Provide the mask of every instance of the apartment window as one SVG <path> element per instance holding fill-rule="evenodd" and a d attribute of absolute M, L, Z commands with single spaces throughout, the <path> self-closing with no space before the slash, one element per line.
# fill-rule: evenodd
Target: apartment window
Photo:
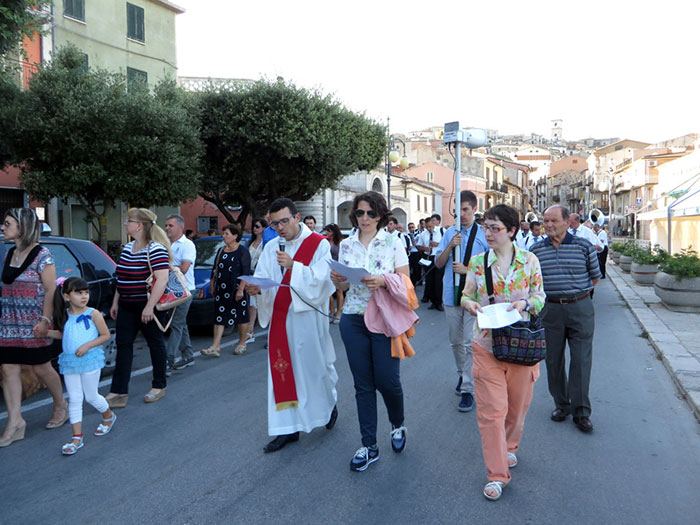
<path fill-rule="evenodd" d="M 63 0 L 64 8 L 63 15 L 81 21 L 85 21 L 85 4 L 84 0 Z"/>
<path fill-rule="evenodd" d="M 424 197 L 424 210 L 426 211 L 430 211 L 428 210 L 427 201 L 427 197 Z"/>
<path fill-rule="evenodd" d="M 417 210 L 420 211 L 421 209 L 421 204 L 420 195 L 417 195 Z"/>
<path fill-rule="evenodd" d="M 436 208 L 436 199 L 434 193 L 432 196 L 432 209 L 435 210 Z"/>
<path fill-rule="evenodd" d="M 147 86 L 148 82 L 148 76 L 147 72 L 132 68 L 127 67 L 127 85 L 129 86 L 135 83 L 141 83 Z"/>
<path fill-rule="evenodd" d="M 145 42 L 144 9 L 129 3 L 127 3 L 127 37 L 141 42 Z"/>
<path fill-rule="evenodd" d="M 87 54 L 83 54 L 83 66 L 82 68 L 84 72 L 87 72 L 89 68 L 89 58 Z"/>
<path fill-rule="evenodd" d="M 427 181 L 432 183 L 433 181 L 434 183 L 434 176 L 433 172 L 428 172 L 426 173 L 427 179 Z"/>

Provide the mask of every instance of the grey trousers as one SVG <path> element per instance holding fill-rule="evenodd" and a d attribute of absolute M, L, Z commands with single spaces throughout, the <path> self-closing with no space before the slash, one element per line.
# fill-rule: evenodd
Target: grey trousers
<path fill-rule="evenodd" d="M 474 394 L 474 382 L 472 370 L 473 362 L 472 346 L 473 334 L 473 327 L 475 318 L 460 306 L 450 306 L 444 305 L 448 329 L 449 339 L 454 356 L 457 372 L 462 378 L 461 393 L 469 393 Z"/>
<path fill-rule="evenodd" d="M 168 362 L 174 363 L 178 351 L 180 352 L 183 360 L 190 360 L 193 356 L 193 350 L 186 321 L 188 312 L 193 301 L 191 300 L 176 307 L 173 316 L 174 316 L 170 326 L 170 334 L 166 344 L 166 353 Z"/>
<path fill-rule="evenodd" d="M 590 297 L 574 303 L 566 304 L 546 303 L 541 315 L 545 329 L 547 348 L 546 361 L 549 390 L 557 408 L 565 410 L 575 416 L 591 416 L 591 405 L 589 397 L 589 387 L 592 363 L 592 346 L 595 322 L 594 308 Z M 567 379 L 566 368 L 566 346 L 568 342 L 570 353 L 570 361 Z"/>

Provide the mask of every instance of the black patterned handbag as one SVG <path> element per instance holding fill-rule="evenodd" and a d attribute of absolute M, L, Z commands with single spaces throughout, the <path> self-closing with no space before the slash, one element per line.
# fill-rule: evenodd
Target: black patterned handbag
<path fill-rule="evenodd" d="M 508 326 L 491 330 L 492 340 L 492 351 L 495 358 L 500 361 L 527 366 L 533 366 L 545 358 L 546 354 L 545 330 L 541 318 L 535 315 L 530 314 L 529 321 L 520 321 Z M 486 252 L 484 261 L 485 267 L 485 281 L 490 305 L 495 303 L 492 272 L 487 260 L 489 252 Z"/>

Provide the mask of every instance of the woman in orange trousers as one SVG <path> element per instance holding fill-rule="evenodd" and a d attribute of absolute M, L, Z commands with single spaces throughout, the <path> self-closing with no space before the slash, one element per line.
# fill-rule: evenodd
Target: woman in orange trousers
<path fill-rule="evenodd" d="M 510 470 L 517 465 L 516 453 L 522 435 L 525 419 L 532 396 L 534 383 L 539 376 L 539 364 L 528 366 L 497 361 L 492 353 L 491 329 L 481 329 L 476 322 L 473 349 L 473 371 L 477 409 L 477 417 L 482 443 L 482 450 L 489 479 L 482 494 L 489 500 L 498 500 L 501 496 L 503 487 L 511 481 Z M 545 296 L 539 262 L 535 255 L 516 246 L 513 241 L 519 226 L 519 215 L 515 209 L 505 205 L 497 205 L 486 211 L 484 229 L 490 250 L 471 259 L 461 303 L 462 307 L 475 316 L 489 301 L 485 279 L 485 262 L 491 266 L 495 303 L 510 303 L 509 310 L 517 309 L 525 320 L 529 313 L 535 313 L 543 309 Z"/>

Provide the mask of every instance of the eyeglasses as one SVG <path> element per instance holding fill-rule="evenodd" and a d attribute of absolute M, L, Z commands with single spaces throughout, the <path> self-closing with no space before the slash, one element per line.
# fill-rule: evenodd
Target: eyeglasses
<path fill-rule="evenodd" d="M 256 224 L 255 223 L 254 228 L 260 228 L 263 226 L 260 224 Z"/>
<path fill-rule="evenodd" d="M 270 224 L 273 228 L 277 228 L 281 225 L 288 225 L 293 216 L 288 217 L 280 219 L 279 221 L 271 221 Z"/>
<path fill-rule="evenodd" d="M 356 209 L 354 213 L 354 214 L 356 218 L 360 218 L 364 216 L 365 214 L 370 218 L 372 219 L 377 218 L 377 214 L 375 211 L 371 210 L 367 210 L 367 211 L 360 209 Z"/>
<path fill-rule="evenodd" d="M 140 223 L 141 221 L 130 219 L 126 219 L 124 222 L 125 225 L 129 223 Z"/>
<path fill-rule="evenodd" d="M 481 225 L 481 230 L 485 231 L 489 230 L 492 234 L 496 234 L 502 231 L 508 229 L 504 226 L 500 227 L 496 225 Z"/>

